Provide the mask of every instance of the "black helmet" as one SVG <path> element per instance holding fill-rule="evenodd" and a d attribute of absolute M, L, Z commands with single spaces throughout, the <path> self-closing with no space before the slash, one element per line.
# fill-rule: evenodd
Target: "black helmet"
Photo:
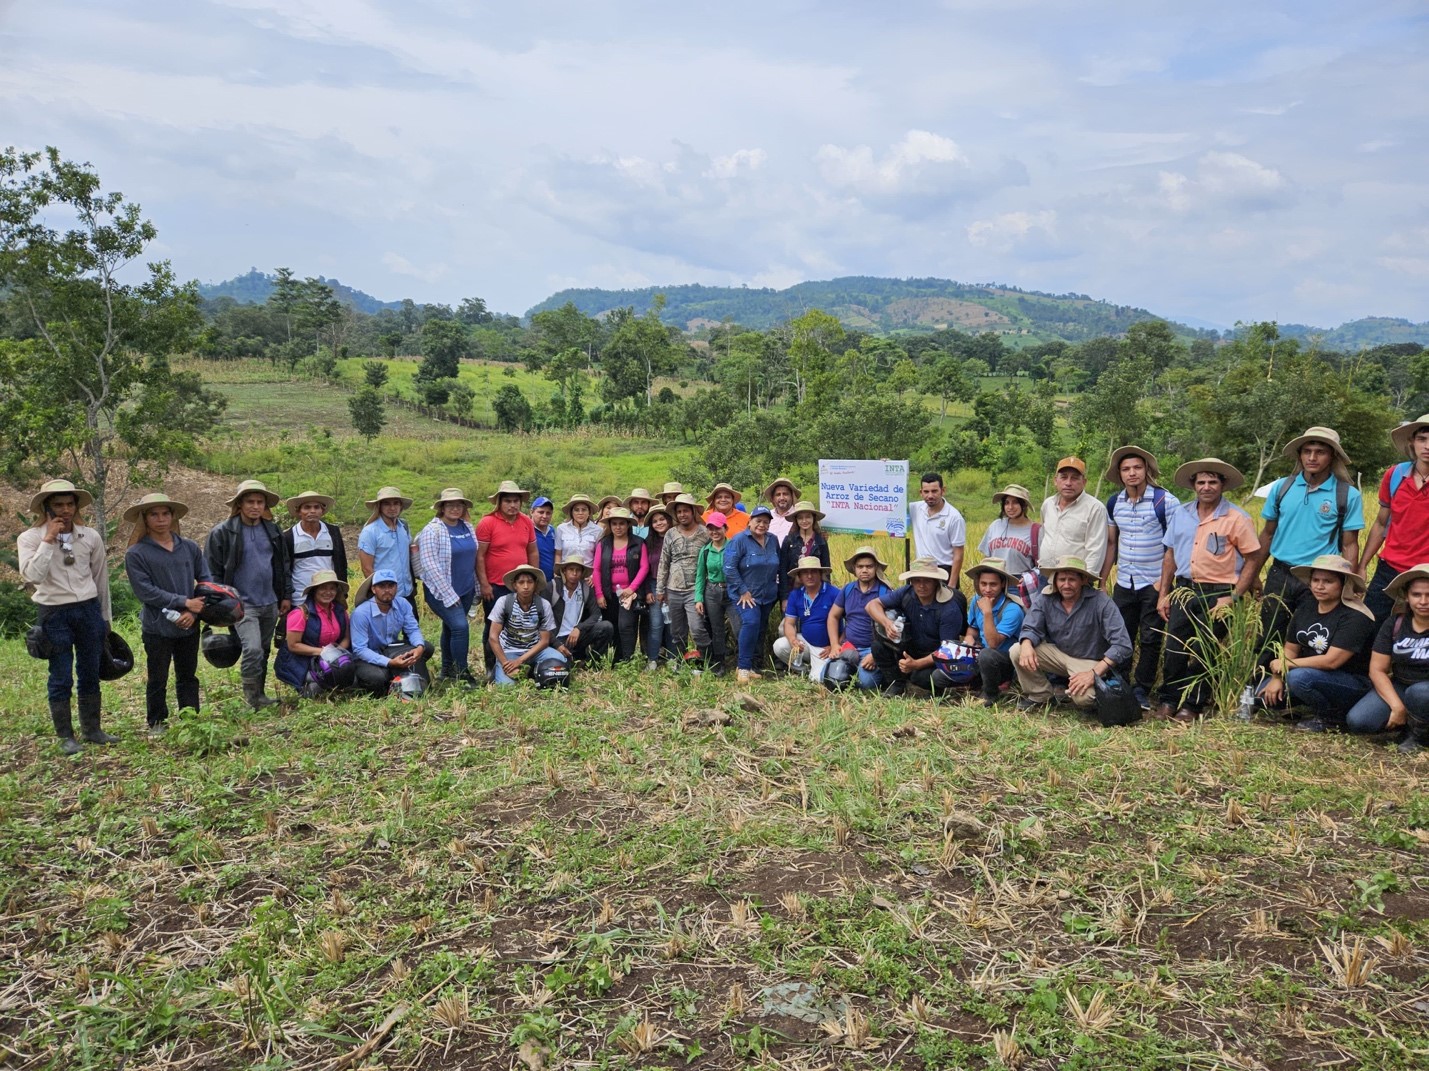
<path fill-rule="evenodd" d="M 244 612 L 240 596 L 234 588 L 211 581 L 198 581 L 195 586 L 195 596 L 204 600 L 205 606 L 197 615 L 200 620 L 209 625 L 224 626 L 232 625 L 243 618 Z"/>
<path fill-rule="evenodd" d="M 1095 682 L 1096 699 L 1095 706 L 1096 716 L 1103 726 L 1112 727 L 1133 724 L 1142 718 L 1141 706 L 1131 687 L 1116 672 L 1109 672 L 1103 677 L 1097 678 Z"/>
<path fill-rule="evenodd" d="M 28 630 L 25 640 L 27 651 L 31 657 L 41 660 L 48 660 L 54 654 L 54 646 L 41 625 L 36 624 Z"/>
<path fill-rule="evenodd" d="M 123 637 L 111 629 L 107 634 L 104 641 L 104 647 L 100 661 L 99 678 L 105 681 L 119 680 L 133 669 L 135 662 L 133 651 Z"/>
<path fill-rule="evenodd" d="M 842 691 L 852 686 L 856 680 L 857 669 L 848 659 L 840 657 L 830 661 L 825 665 L 822 677 L 822 682 L 825 688 L 831 691 Z"/>
<path fill-rule="evenodd" d="M 536 686 L 541 689 L 551 689 L 568 686 L 570 674 L 568 667 L 564 663 L 552 660 L 540 662 L 536 667 L 534 675 Z"/>
<path fill-rule="evenodd" d="M 241 641 L 232 631 L 217 631 L 205 626 L 202 631 L 201 642 L 201 651 L 206 660 L 217 668 L 230 668 L 238 662 L 242 653 Z"/>

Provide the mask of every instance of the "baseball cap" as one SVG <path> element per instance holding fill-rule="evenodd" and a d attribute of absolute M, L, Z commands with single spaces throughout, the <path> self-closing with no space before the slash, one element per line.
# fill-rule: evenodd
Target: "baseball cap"
<path fill-rule="evenodd" d="M 759 517 L 773 517 L 772 511 L 767 506 L 759 505 L 754 508 L 749 515 L 751 519 Z"/>
<path fill-rule="evenodd" d="M 549 498 L 541 495 L 534 500 L 531 507 L 533 510 L 545 506 L 553 506 L 552 500 Z"/>
<path fill-rule="evenodd" d="M 1058 461 L 1055 471 L 1059 472 L 1065 469 L 1073 469 L 1085 476 L 1087 471 L 1085 462 L 1080 458 L 1073 456 L 1068 456 Z"/>
<path fill-rule="evenodd" d="M 390 569 L 376 570 L 372 575 L 370 583 L 371 587 L 382 583 L 399 583 L 397 575 Z"/>
<path fill-rule="evenodd" d="M 710 511 L 707 516 L 705 522 L 706 527 L 725 527 L 727 524 L 727 518 L 725 514 L 719 511 Z"/>

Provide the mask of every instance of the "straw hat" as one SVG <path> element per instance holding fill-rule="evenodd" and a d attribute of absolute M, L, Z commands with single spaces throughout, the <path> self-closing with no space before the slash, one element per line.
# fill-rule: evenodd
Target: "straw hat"
<path fill-rule="evenodd" d="M 1408 588 L 1413 581 L 1420 579 L 1429 579 L 1429 563 L 1420 563 L 1398 574 L 1385 588 L 1385 594 L 1397 600 L 1404 598 Z"/>
<path fill-rule="evenodd" d="M 905 583 L 917 578 L 937 580 L 938 584 L 935 590 L 935 598 L 938 603 L 947 602 L 953 598 L 953 590 L 947 586 L 948 574 L 944 568 L 930 558 L 917 558 L 910 563 L 910 569 L 898 575 L 900 583 Z"/>
<path fill-rule="evenodd" d="M 975 586 L 979 575 L 983 573 L 991 573 L 1003 578 L 1006 597 L 1020 606 L 1023 605 L 1022 600 L 1016 592 L 1020 579 L 1007 570 L 1005 560 L 998 558 L 985 558 L 964 572 Z"/>
<path fill-rule="evenodd" d="M 804 500 L 799 500 L 788 511 L 787 516 L 791 519 L 796 518 L 799 513 L 812 513 L 816 522 L 824 519 L 826 514 L 815 507 L 811 502 Z"/>
<path fill-rule="evenodd" d="M 1367 586 L 1366 581 L 1355 572 L 1354 568 L 1348 560 L 1339 555 L 1320 555 L 1308 565 L 1291 568 L 1291 573 L 1308 585 L 1314 571 L 1330 572 L 1340 575 L 1345 583 L 1341 598 L 1343 603 L 1373 619 L 1374 613 L 1362 602 Z"/>
<path fill-rule="evenodd" d="M 673 513 L 674 508 L 681 505 L 688 506 L 694 510 L 698 516 L 701 512 L 700 502 L 691 495 L 687 493 L 681 493 L 666 507 Z"/>
<path fill-rule="evenodd" d="M 722 491 L 726 491 L 731 494 L 736 502 L 742 501 L 742 494 L 731 485 L 725 482 L 718 482 L 706 498 L 707 505 L 713 505 L 714 496 Z"/>
<path fill-rule="evenodd" d="M 474 504 L 459 488 L 450 487 L 442 490 L 433 505 L 433 510 L 438 512 L 444 503 L 451 502 L 461 502 L 469 508 Z"/>
<path fill-rule="evenodd" d="M 650 526 L 654 517 L 657 515 L 663 516 L 672 528 L 674 525 L 674 521 L 671 508 L 662 503 L 656 503 L 646 514 L 644 518 L 645 526 Z"/>
<path fill-rule="evenodd" d="M 510 570 L 503 576 L 502 583 L 506 588 L 514 590 L 514 580 L 523 574 L 532 576 L 536 581 L 536 590 L 538 594 L 544 591 L 546 587 L 546 582 L 544 574 L 539 568 L 528 564 L 523 564 Z"/>
<path fill-rule="evenodd" d="M 681 482 L 676 481 L 666 481 L 663 485 L 660 495 L 678 495 L 686 492 Z"/>
<path fill-rule="evenodd" d="M 773 494 L 774 490 L 781 485 L 789 488 L 794 499 L 797 500 L 801 497 L 801 492 L 800 488 L 787 478 L 780 476 L 775 479 L 767 486 L 763 489 L 762 496 L 767 500 L 772 502 Z"/>
<path fill-rule="evenodd" d="M 1001 508 L 1003 500 L 1009 497 L 1019 500 L 1024 504 L 1024 515 L 1031 509 L 1031 494 L 1029 490 L 1021 485 L 1013 483 L 1006 486 L 1003 490 L 996 493 L 992 496 L 992 501 Z"/>
<path fill-rule="evenodd" d="M 345 581 L 341 580 L 333 570 L 321 570 L 316 572 L 302 591 L 304 601 L 314 589 L 328 583 L 334 583 L 338 585 L 339 591 L 339 601 L 346 601 L 349 590 L 349 586 Z"/>
<path fill-rule="evenodd" d="M 1397 450 L 1401 453 L 1412 456 L 1413 452 L 1413 439 L 1417 432 L 1425 428 L 1429 428 L 1429 414 L 1424 414 L 1416 420 L 1404 422 L 1391 430 L 1390 435 L 1392 441 Z"/>
<path fill-rule="evenodd" d="M 242 498 L 251 493 L 258 492 L 265 496 L 267 509 L 271 510 L 281 500 L 279 495 L 266 487 L 263 482 L 255 479 L 241 481 L 234 494 L 226 503 L 236 515 Z"/>
<path fill-rule="evenodd" d="M 655 500 L 647 488 L 637 487 L 631 490 L 624 503 L 627 508 L 630 508 L 633 501 L 642 500 L 653 504 Z"/>
<path fill-rule="evenodd" d="M 159 506 L 166 505 L 171 508 L 175 522 L 181 520 L 187 513 L 189 509 L 186 505 L 162 493 L 151 493 L 145 495 L 137 502 L 126 509 L 123 515 L 124 521 L 142 523 L 142 515 L 150 509 Z"/>
<path fill-rule="evenodd" d="M 352 604 L 354 609 L 372 598 L 372 588 L 375 584 L 387 582 L 400 585 L 400 581 L 396 573 L 388 569 L 378 569 L 372 575 L 365 578 L 360 582 L 353 596 Z"/>
<path fill-rule="evenodd" d="M 1285 446 L 1283 452 L 1285 456 L 1298 461 L 1300 448 L 1308 442 L 1317 441 L 1329 446 L 1341 462 L 1348 466 L 1352 461 L 1341 445 L 1339 433 L 1333 429 L 1321 426 L 1312 426 L 1299 436 L 1292 439 Z"/>
<path fill-rule="evenodd" d="M 1057 559 L 1051 568 L 1042 570 L 1048 581 L 1042 592 L 1046 595 L 1056 594 L 1055 579 L 1057 573 L 1069 571 L 1079 573 L 1090 585 L 1098 582 L 1098 576 L 1089 570 L 1084 559 L 1072 556 L 1062 556 Z"/>
<path fill-rule="evenodd" d="M 596 503 L 587 495 L 583 493 L 574 493 L 561 508 L 562 513 L 569 519 L 573 508 L 577 505 L 585 505 L 590 510 L 592 514 L 596 511 Z"/>
<path fill-rule="evenodd" d="M 378 508 L 382 501 L 393 499 L 400 501 L 404 510 L 413 506 L 413 499 L 403 495 L 399 489 L 393 486 L 383 486 L 377 493 L 374 499 L 366 500 L 365 505 L 374 509 Z"/>
<path fill-rule="evenodd" d="M 494 505 L 498 503 L 499 499 L 502 495 L 517 495 L 524 499 L 530 497 L 531 492 L 520 488 L 515 481 L 506 480 L 501 482 L 496 492 L 488 497 L 488 501 Z"/>
<path fill-rule="evenodd" d="M 880 582 L 887 583 L 886 570 L 889 564 L 880 559 L 874 547 L 870 545 L 861 545 L 850 556 L 843 561 L 844 569 L 852 576 L 858 558 L 868 557 L 872 558 L 875 564 L 875 575 Z"/>
<path fill-rule="evenodd" d="M 1145 449 L 1135 445 L 1127 445 L 1119 448 L 1112 453 L 1105 476 L 1106 481 L 1117 486 L 1124 486 L 1119 473 L 1119 467 L 1122 461 L 1128 457 L 1139 457 L 1144 461 L 1149 483 L 1155 483 L 1160 477 L 1159 465 L 1154 455 Z"/>
<path fill-rule="evenodd" d="M 798 575 L 807 570 L 817 570 L 821 572 L 827 577 L 832 571 L 832 567 L 824 565 L 817 556 L 801 556 L 797 561 L 796 566 L 788 571 L 787 575 L 798 580 Z"/>
<path fill-rule="evenodd" d="M 608 494 L 600 499 L 596 504 L 596 509 L 595 511 L 598 515 L 608 505 L 613 505 L 619 507 L 624 508 L 624 502 L 618 495 Z"/>
<path fill-rule="evenodd" d="M 633 514 L 623 506 L 617 506 L 609 511 L 604 518 L 605 523 L 615 520 L 622 520 L 633 525 L 635 520 Z"/>
<path fill-rule="evenodd" d="M 1214 472 L 1220 475 L 1223 481 L 1222 491 L 1229 491 L 1244 485 L 1244 476 L 1233 466 L 1217 458 L 1209 457 L 1187 462 L 1176 469 L 1172 481 L 1178 486 L 1193 490 L 1195 473 L 1206 471 Z"/>
<path fill-rule="evenodd" d="M 77 510 L 86 508 L 92 504 L 93 499 L 90 493 L 78 488 L 70 481 L 63 479 L 56 479 L 45 482 L 30 502 L 30 511 L 43 517 L 44 503 L 50 496 L 58 494 L 71 494 L 75 496 Z"/>
<path fill-rule="evenodd" d="M 331 509 L 335 503 L 335 498 L 313 491 L 306 491 L 285 501 L 285 507 L 291 516 L 297 516 L 303 504 L 307 502 L 317 502 L 323 505 L 325 511 Z"/>
<path fill-rule="evenodd" d="M 582 570 L 582 579 L 589 579 L 593 573 L 593 566 L 587 562 L 583 555 L 577 551 L 573 552 L 563 557 L 562 561 L 556 566 L 556 573 L 563 573 L 566 568 L 572 565 L 579 565 Z"/>

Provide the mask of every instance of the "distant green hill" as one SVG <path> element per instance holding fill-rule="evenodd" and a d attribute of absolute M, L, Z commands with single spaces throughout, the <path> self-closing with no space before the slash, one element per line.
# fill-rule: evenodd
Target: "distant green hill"
<path fill-rule="evenodd" d="M 1429 322 L 1414 323 L 1406 319 L 1383 317 L 1367 317 L 1345 323 L 1336 328 L 1329 329 L 1297 324 L 1282 324 L 1279 329 L 1283 337 L 1307 340 L 1316 339 L 1321 349 L 1354 352 L 1363 348 L 1408 343 L 1429 346 Z"/>
<path fill-rule="evenodd" d="M 199 293 L 204 298 L 230 297 L 241 304 L 261 304 L 267 301 L 272 292 L 276 277 L 253 268 L 247 273 L 216 284 L 199 284 Z M 331 287 L 337 300 L 367 314 L 374 314 L 383 309 L 396 309 L 401 307 L 401 301 L 384 302 L 361 291 L 347 286 L 334 279 L 329 279 L 318 276 L 319 281 Z"/>
<path fill-rule="evenodd" d="M 690 331 L 728 319 L 751 329 L 768 328 L 816 307 L 831 314 L 850 327 L 883 333 L 951 328 L 974 333 L 989 331 L 1036 341 L 1058 339 L 1081 341 L 1095 336 L 1121 334 L 1133 323 L 1157 317 L 1146 309 L 1112 304 L 1075 293 L 1055 295 L 998 285 L 969 285 L 941 279 L 896 279 L 869 277 L 848 277 L 825 281 L 801 283 L 783 290 L 687 285 L 630 290 L 570 289 L 559 292 L 528 311 L 527 315 L 571 302 L 588 315 L 597 315 L 617 307 L 634 306 L 638 315 L 650 307 L 655 294 L 664 294 L 667 302 L 662 319 Z M 1210 333 L 1182 326 L 1179 332 L 1192 337 Z"/>

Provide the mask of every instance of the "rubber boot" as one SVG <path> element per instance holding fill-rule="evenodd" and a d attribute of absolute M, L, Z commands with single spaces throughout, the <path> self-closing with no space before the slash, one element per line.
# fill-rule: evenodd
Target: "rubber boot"
<path fill-rule="evenodd" d="M 1408 723 L 1407 730 L 1403 739 L 1398 746 L 1399 753 L 1406 755 L 1417 754 L 1429 748 L 1429 720 L 1422 720 L 1411 717 Z"/>
<path fill-rule="evenodd" d="M 119 738 L 103 731 L 101 725 L 102 694 L 78 696 L 78 708 L 81 726 L 81 735 L 85 741 L 98 744 L 107 744 L 119 742 Z"/>
<path fill-rule="evenodd" d="M 70 700 L 50 700 L 50 710 L 60 749 L 66 755 L 78 754 L 83 749 L 74 736 Z"/>
<path fill-rule="evenodd" d="M 266 678 L 266 669 L 261 677 L 246 677 L 242 679 L 242 683 L 245 701 L 253 710 L 261 710 L 276 705 L 278 700 L 265 694 L 264 690 Z"/>

